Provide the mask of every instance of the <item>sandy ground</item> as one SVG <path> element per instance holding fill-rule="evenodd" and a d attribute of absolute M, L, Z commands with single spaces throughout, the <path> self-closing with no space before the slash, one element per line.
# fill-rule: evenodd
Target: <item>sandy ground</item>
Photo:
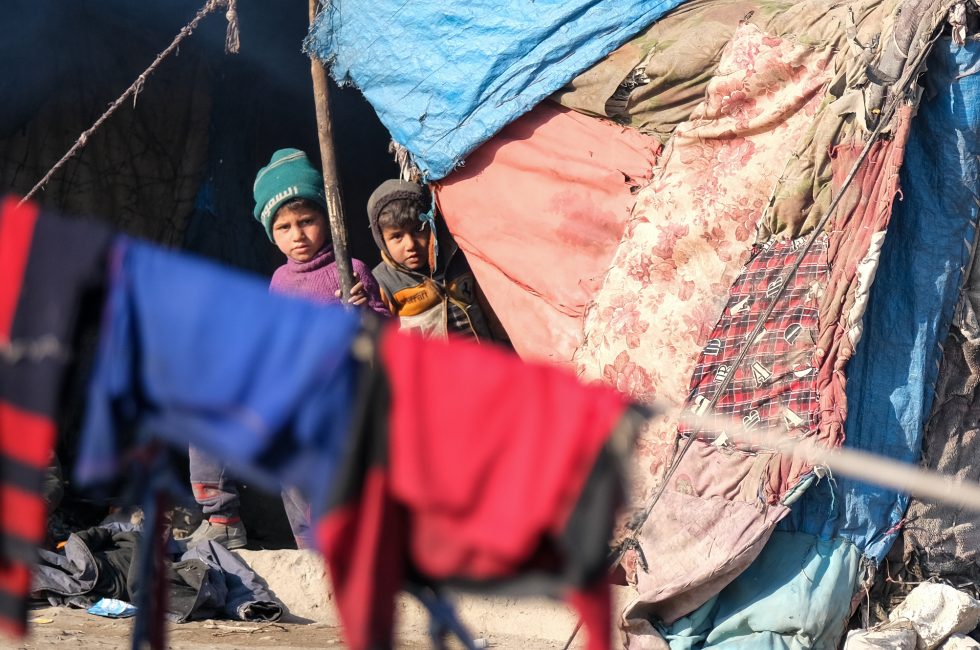
<path fill-rule="evenodd" d="M 257 650 L 267 650 L 291 648 L 343 648 L 339 628 L 324 623 L 302 624 L 285 622 L 272 624 L 246 623 L 231 621 L 202 621 L 192 623 L 168 625 L 168 647 L 177 650 L 203 650 L 207 648 L 247 648 Z M 132 619 L 114 620 L 88 614 L 83 610 L 63 608 L 44 608 L 31 611 L 31 635 L 21 641 L 1 640 L 0 648 L 15 650 L 43 650 L 49 648 L 77 648 L 105 650 L 129 649 Z"/>
<path fill-rule="evenodd" d="M 247 623 L 231 621 L 206 621 L 168 625 L 168 648 L 175 650 L 195 650 L 245 648 L 251 650 L 284 650 L 294 648 L 344 648 L 339 627 L 324 623 L 298 623 L 287 620 L 282 623 Z M 132 619 L 116 620 L 103 618 L 88 614 L 83 610 L 63 608 L 44 608 L 31 611 L 31 635 L 19 641 L 0 638 L 0 650 L 45 650 L 49 648 L 64 649 L 129 650 Z M 563 644 L 513 635 L 497 635 L 487 639 L 489 648 L 521 648 L 549 650 L 561 648 Z M 401 637 L 396 647 L 408 650 L 422 650 L 431 646 L 422 634 Z M 450 643 L 450 648 L 461 647 Z"/>
<path fill-rule="evenodd" d="M 239 556 L 264 580 L 272 593 L 282 601 L 288 612 L 281 622 L 269 624 L 214 620 L 169 625 L 168 647 L 174 650 L 192 650 L 244 648 L 251 650 L 283 650 L 289 648 L 344 648 L 342 637 L 322 558 L 310 551 L 285 550 L 267 551 L 238 551 Z M 456 603 L 462 620 L 474 636 L 485 640 L 489 648 L 562 649 L 575 623 L 575 616 L 563 605 L 542 599 L 522 599 L 461 595 Z M 37 650 L 70 648 L 104 650 L 129 650 L 132 619 L 109 619 L 87 614 L 84 610 L 47 607 L 30 611 L 30 636 L 18 642 L 0 636 L 0 650 Z M 427 636 L 428 616 L 413 598 L 402 595 L 396 606 L 398 648 L 417 650 L 430 647 Z M 585 635 L 581 635 L 574 647 L 582 648 Z"/>

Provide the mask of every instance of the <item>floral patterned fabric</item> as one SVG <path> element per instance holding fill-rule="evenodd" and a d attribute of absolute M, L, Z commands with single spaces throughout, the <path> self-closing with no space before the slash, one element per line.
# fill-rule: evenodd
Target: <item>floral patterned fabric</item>
<path fill-rule="evenodd" d="M 800 139 L 811 121 L 829 76 L 829 52 L 813 50 L 789 40 L 771 38 L 749 23 L 737 29 L 702 104 L 689 122 L 679 126 L 652 183 L 639 192 L 633 214 L 604 283 L 586 317 L 585 340 L 574 356 L 581 378 L 604 381 L 643 401 L 658 398 L 675 401 L 685 396 L 698 355 L 721 314 L 734 278 L 749 254 L 761 213 L 786 161 L 786 143 Z M 635 479 L 635 498 L 642 502 L 652 493 L 673 450 L 676 424 L 668 417 L 652 423 L 635 452 L 640 464 Z"/>
<path fill-rule="evenodd" d="M 678 125 L 688 121 L 705 96 L 706 87 L 717 74 L 722 54 L 740 23 L 752 23 L 771 37 L 804 40 L 812 48 L 840 48 L 843 34 L 841 24 L 853 29 L 856 42 L 868 42 L 882 32 L 881 0 L 864 0 L 845 4 L 809 1 L 797 2 L 782 0 L 688 0 L 573 80 L 551 97 L 554 101 L 585 114 L 609 118 L 667 142 Z M 861 57 L 850 56 L 856 64 Z"/>

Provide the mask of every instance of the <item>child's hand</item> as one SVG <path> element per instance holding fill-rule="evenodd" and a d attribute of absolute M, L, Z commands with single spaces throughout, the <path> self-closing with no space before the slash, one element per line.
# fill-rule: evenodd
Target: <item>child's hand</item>
<path fill-rule="evenodd" d="M 348 303 L 356 306 L 360 306 L 366 304 L 368 299 L 363 283 L 359 281 L 359 277 L 357 273 L 354 273 L 354 279 L 358 281 L 352 286 Z M 341 291 L 337 290 L 334 295 L 339 299 L 341 298 Z"/>

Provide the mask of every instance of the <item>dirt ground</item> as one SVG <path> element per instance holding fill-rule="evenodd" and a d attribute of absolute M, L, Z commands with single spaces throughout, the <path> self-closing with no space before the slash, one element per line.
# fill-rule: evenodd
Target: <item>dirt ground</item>
<path fill-rule="evenodd" d="M 207 648 L 247 648 L 255 650 L 278 650 L 288 648 L 343 648 L 339 628 L 320 623 L 307 624 L 289 623 L 246 623 L 234 621 L 201 621 L 189 623 L 168 625 L 168 647 L 174 650 L 203 650 Z M 32 611 L 29 617 L 31 632 L 28 637 L 19 641 L 0 640 L 0 648 L 14 650 L 45 650 L 49 648 L 77 648 L 105 650 L 130 649 L 130 635 L 133 619 L 108 619 L 88 614 L 84 610 L 64 608 L 43 608 Z"/>
<path fill-rule="evenodd" d="M 246 623 L 234 621 L 205 621 L 168 625 L 168 647 L 172 650 L 199 650 L 244 648 L 250 650 L 285 650 L 295 648 L 344 648 L 339 627 L 321 623 L 300 623 L 290 622 L 267 623 Z M 31 634 L 25 639 L 14 641 L 0 637 L 0 650 L 94 649 L 99 650 L 128 650 L 130 646 L 130 633 L 133 619 L 114 620 L 88 614 L 83 610 L 63 608 L 44 608 L 31 611 Z M 545 650 L 560 648 L 561 644 L 552 643 L 513 636 L 488 639 L 488 648 L 538 648 Z M 399 639 L 397 647 L 409 650 L 422 650 L 431 646 L 422 635 Z"/>

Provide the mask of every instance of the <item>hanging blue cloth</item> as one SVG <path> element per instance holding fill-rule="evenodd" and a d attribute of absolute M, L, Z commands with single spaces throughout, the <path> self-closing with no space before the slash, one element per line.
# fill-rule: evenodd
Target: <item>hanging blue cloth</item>
<path fill-rule="evenodd" d="M 357 364 L 350 347 L 359 330 L 359 315 L 339 307 L 319 306 L 303 300 L 269 294 L 262 280 L 198 259 L 120 237 L 115 246 L 110 271 L 110 290 L 90 390 L 76 475 L 81 484 L 110 480 L 117 472 L 125 435 L 135 431 L 141 442 L 153 437 L 181 447 L 193 445 L 226 463 L 235 474 L 278 492 L 281 481 L 301 489 L 317 513 L 345 445 L 354 398 Z"/>

